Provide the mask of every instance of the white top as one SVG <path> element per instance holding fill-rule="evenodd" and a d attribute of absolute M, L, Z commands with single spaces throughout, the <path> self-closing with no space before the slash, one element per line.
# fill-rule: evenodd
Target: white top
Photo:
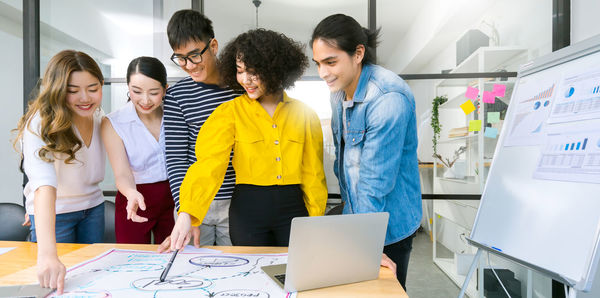
<path fill-rule="evenodd" d="M 167 180 L 166 160 L 165 151 L 165 138 L 163 125 L 162 122 L 158 142 L 139 118 L 132 102 L 128 102 L 125 106 L 107 115 L 114 129 L 123 142 L 125 147 L 134 179 L 136 184 L 152 183 Z"/>
<path fill-rule="evenodd" d="M 82 142 L 82 146 L 75 154 L 76 160 L 69 164 L 64 163 L 65 157 L 60 155 L 52 162 L 45 162 L 39 157 L 38 152 L 45 144 L 39 135 L 41 123 L 41 117 L 35 113 L 28 127 L 24 128 L 22 148 L 24 159 L 24 169 L 29 180 L 24 189 L 24 194 L 26 198 L 26 209 L 28 214 L 34 214 L 34 196 L 37 189 L 42 186 L 53 186 L 57 189 L 56 214 L 74 212 L 91 208 L 103 203 L 104 199 L 99 183 L 104 179 L 105 169 L 105 153 L 100 134 L 100 127 L 102 112 L 96 112 L 94 116 L 94 122 L 92 139 L 89 148 Z M 74 133 L 81 139 L 78 129 L 73 125 Z"/>

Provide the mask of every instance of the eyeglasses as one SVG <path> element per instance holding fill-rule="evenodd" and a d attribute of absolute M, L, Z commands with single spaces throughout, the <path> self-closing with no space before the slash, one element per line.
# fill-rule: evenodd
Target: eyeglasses
<path fill-rule="evenodd" d="M 212 37 L 207 43 L 205 47 L 199 52 L 194 52 L 185 56 L 174 54 L 172 55 L 170 59 L 177 65 L 181 67 L 183 67 L 187 64 L 187 60 L 193 64 L 198 64 L 202 62 L 202 55 L 206 52 L 209 47 L 211 40 L 212 42 Z"/>

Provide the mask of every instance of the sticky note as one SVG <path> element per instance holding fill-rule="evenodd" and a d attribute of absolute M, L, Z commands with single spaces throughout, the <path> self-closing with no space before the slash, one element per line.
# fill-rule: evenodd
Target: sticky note
<path fill-rule="evenodd" d="M 469 131 L 481 131 L 482 121 L 480 120 L 470 120 L 469 123 Z"/>
<path fill-rule="evenodd" d="M 484 91 L 483 94 L 483 102 L 486 103 L 491 103 L 491 104 L 495 103 L 495 97 L 494 93 L 493 93 L 489 91 Z"/>
<path fill-rule="evenodd" d="M 506 85 L 498 84 L 494 84 L 492 93 L 497 97 L 504 97 L 505 95 Z"/>
<path fill-rule="evenodd" d="M 496 138 L 498 134 L 498 132 L 497 128 L 490 127 L 486 127 L 485 129 L 484 136 L 490 138 Z"/>
<path fill-rule="evenodd" d="M 473 99 L 473 100 L 477 99 L 477 98 L 479 91 L 477 88 L 472 87 L 468 86 L 465 94 L 466 98 Z"/>
<path fill-rule="evenodd" d="M 464 112 L 467 115 L 471 113 L 475 110 L 475 106 L 473 104 L 470 100 L 468 100 L 459 106 L 461 107 L 461 108 Z"/>
<path fill-rule="evenodd" d="M 500 119 L 500 112 L 488 112 L 487 115 L 487 122 L 490 123 L 498 123 Z"/>

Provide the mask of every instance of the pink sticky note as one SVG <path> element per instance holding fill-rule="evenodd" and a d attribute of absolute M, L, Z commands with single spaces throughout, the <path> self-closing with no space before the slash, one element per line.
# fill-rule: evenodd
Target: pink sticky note
<path fill-rule="evenodd" d="M 471 99 L 476 100 L 479 92 L 480 91 L 476 88 L 468 86 L 465 94 L 466 98 L 467 98 Z"/>
<path fill-rule="evenodd" d="M 498 84 L 494 84 L 492 93 L 497 97 L 504 97 L 505 95 L 506 85 Z"/>
<path fill-rule="evenodd" d="M 483 94 L 483 102 L 486 103 L 491 103 L 491 104 L 495 103 L 495 96 L 493 92 L 488 91 L 484 91 Z"/>

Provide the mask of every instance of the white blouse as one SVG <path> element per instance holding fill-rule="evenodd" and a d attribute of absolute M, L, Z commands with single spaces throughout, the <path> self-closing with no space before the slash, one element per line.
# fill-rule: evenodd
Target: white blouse
<path fill-rule="evenodd" d="M 100 134 L 100 127 L 102 112 L 100 111 L 94 114 L 94 122 L 91 142 L 88 148 L 82 140 L 82 146 L 75 154 L 76 160 L 69 164 L 64 163 L 66 156 L 60 155 L 51 162 L 44 161 L 39 157 L 38 152 L 45 143 L 40 137 L 41 121 L 39 114 L 35 114 L 28 126 L 24 130 L 22 147 L 24 159 L 24 170 L 29 180 L 24 189 L 24 194 L 26 198 L 26 208 L 28 214 L 34 214 L 34 201 L 35 191 L 42 186 L 51 186 L 57 189 L 56 214 L 79 211 L 91 208 L 103 203 L 104 199 L 99 183 L 104 180 L 105 168 L 105 153 Z M 81 140 L 81 136 L 74 124 L 73 127 L 75 133 Z"/>
<path fill-rule="evenodd" d="M 132 102 L 128 102 L 125 106 L 107 115 L 114 129 L 123 142 L 125 147 L 134 179 L 136 184 L 152 183 L 167 180 L 165 148 L 165 138 L 163 125 L 162 122 L 158 142 L 139 118 Z"/>

